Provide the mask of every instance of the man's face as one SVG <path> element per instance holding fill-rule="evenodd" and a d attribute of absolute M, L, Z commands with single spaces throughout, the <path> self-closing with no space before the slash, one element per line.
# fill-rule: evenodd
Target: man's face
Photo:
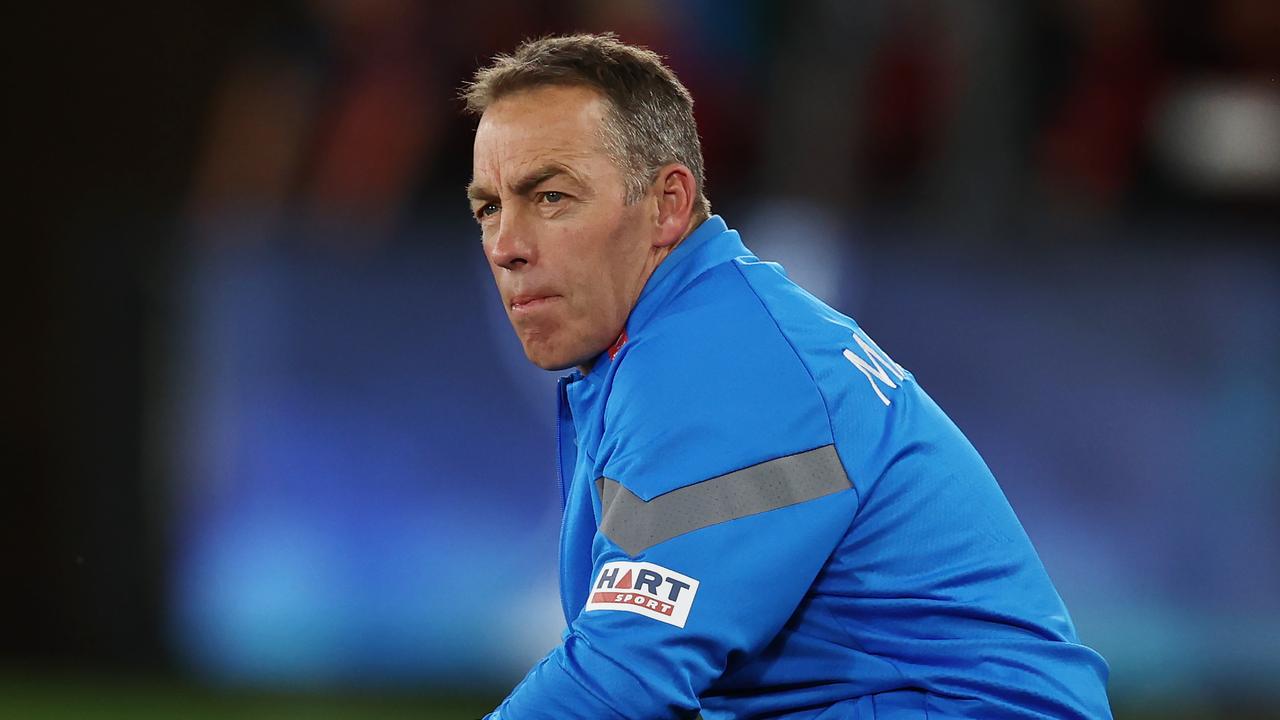
<path fill-rule="evenodd" d="M 604 149 L 601 131 L 608 103 L 591 88 L 549 86 L 519 92 L 499 99 L 485 110 L 477 129 L 474 147 L 473 180 L 468 192 L 473 214 L 482 227 L 484 249 L 509 318 L 529 360 L 548 371 L 585 366 L 615 342 L 647 278 L 662 257 L 654 245 L 656 205 L 647 198 L 627 206 L 623 173 Z"/>

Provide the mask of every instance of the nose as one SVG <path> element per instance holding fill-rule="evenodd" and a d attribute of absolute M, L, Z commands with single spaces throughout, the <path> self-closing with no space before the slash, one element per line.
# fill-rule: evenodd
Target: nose
<path fill-rule="evenodd" d="M 489 259 L 492 264 L 508 270 L 515 270 L 533 263 L 535 259 L 535 245 L 527 227 L 521 220 L 518 211 L 509 211 L 505 209 L 500 213 L 498 225 L 486 242 Z"/>

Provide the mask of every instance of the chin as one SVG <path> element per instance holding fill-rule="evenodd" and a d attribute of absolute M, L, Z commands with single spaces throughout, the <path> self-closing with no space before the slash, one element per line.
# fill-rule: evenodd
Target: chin
<path fill-rule="evenodd" d="M 531 363 L 543 370 L 556 372 L 563 371 L 575 366 L 574 362 L 568 362 L 552 360 L 545 360 L 526 354 Z"/>
<path fill-rule="evenodd" d="M 571 368 L 584 366 L 591 363 L 600 351 L 591 352 L 581 357 L 577 355 L 563 352 L 555 352 L 546 348 L 532 347 L 524 344 L 524 349 L 527 359 L 536 366 L 547 371 L 563 371 Z"/>
<path fill-rule="evenodd" d="M 534 365 L 546 371 L 561 371 L 574 366 L 574 362 L 544 348 L 524 346 L 524 351 L 527 358 Z"/>

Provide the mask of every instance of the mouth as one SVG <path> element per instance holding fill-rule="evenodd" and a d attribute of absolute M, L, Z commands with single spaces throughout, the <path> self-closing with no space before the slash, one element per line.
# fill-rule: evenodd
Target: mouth
<path fill-rule="evenodd" d="M 548 305 L 562 298 L 557 295 L 526 294 L 513 297 L 510 303 L 510 308 L 513 313 L 522 313 L 531 312 Z"/>

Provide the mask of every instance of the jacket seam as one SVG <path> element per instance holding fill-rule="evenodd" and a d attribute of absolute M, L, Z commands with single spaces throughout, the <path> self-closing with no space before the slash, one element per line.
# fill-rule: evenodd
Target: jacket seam
<path fill-rule="evenodd" d="M 737 270 L 738 275 L 750 293 L 752 297 L 756 299 L 764 313 L 771 321 L 778 334 L 784 341 L 795 357 L 798 364 L 804 371 L 821 403 L 828 426 L 830 441 L 843 468 L 844 462 L 840 455 L 831 418 L 831 414 L 825 395 L 822 391 L 811 369 L 784 330 L 770 308 L 764 301 L 746 276 L 741 266 L 735 260 L 730 260 L 729 264 Z M 861 493 L 845 466 L 844 470 L 850 482 L 850 487 L 854 492 L 858 508 L 862 503 Z"/>

